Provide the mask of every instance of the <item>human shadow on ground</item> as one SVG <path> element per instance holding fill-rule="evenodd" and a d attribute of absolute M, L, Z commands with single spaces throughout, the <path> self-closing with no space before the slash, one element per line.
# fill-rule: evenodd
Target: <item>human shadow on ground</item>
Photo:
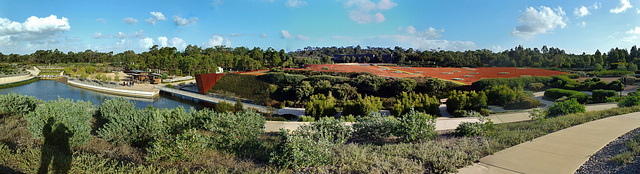
<path fill-rule="evenodd" d="M 54 118 L 49 118 L 42 131 L 44 138 L 44 142 L 41 148 L 41 163 L 38 172 L 40 174 L 45 174 L 49 172 L 49 166 L 52 165 L 53 173 L 68 173 L 71 167 L 72 159 L 73 161 L 69 140 L 72 135 L 73 135 L 64 124 L 60 123 L 55 124 Z"/>

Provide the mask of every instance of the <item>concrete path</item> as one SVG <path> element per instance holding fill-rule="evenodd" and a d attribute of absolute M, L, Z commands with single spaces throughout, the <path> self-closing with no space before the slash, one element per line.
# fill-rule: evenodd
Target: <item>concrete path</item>
<path fill-rule="evenodd" d="M 40 72 L 40 70 L 36 67 L 34 67 L 34 70 L 29 69 L 25 70 L 27 71 L 31 74 L 27 75 L 25 75 L 9 77 L 0 78 L 0 85 L 5 84 L 7 84 L 19 82 L 29 80 L 33 78 L 39 74 Z"/>
<path fill-rule="evenodd" d="M 479 163 L 460 169 L 458 173 L 468 173 L 472 174 L 485 173 L 543 173 L 547 174 L 558 173 L 573 173 L 596 152 L 618 137 L 634 129 L 640 127 L 640 112 L 601 119 L 575 126 L 549 134 L 498 152 L 492 155 L 481 158 Z"/>

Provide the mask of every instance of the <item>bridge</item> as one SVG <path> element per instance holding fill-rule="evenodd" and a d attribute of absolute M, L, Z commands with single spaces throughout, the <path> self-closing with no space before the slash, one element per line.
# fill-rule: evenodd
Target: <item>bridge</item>
<path fill-rule="evenodd" d="M 160 86 L 156 86 L 156 88 L 160 90 L 162 92 L 170 93 L 171 94 L 184 96 L 204 101 L 213 103 L 226 102 L 233 104 L 237 102 L 236 101 L 225 99 L 218 98 L 206 95 L 185 91 L 169 88 Z M 247 103 L 242 103 L 245 110 L 246 109 L 251 109 L 259 111 L 264 113 L 269 112 L 268 108 L 264 106 Z"/>

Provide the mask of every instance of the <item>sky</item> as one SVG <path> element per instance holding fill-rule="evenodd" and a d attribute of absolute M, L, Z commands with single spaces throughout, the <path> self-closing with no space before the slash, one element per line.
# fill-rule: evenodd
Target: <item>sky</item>
<path fill-rule="evenodd" d="M 489 1 L 469 0 L 241 0 L 198 0 L 186 1 L 150 0 L 46 0 L 0 0 L 0 51 L 4 54 L 29 54 L 38 50 L 57 49 L 64 52 L 90 50 L 119 53 L 130 49 L 137 53 L 148 50 L 153 45 L 176 47 L 180 51 L 190 44 L 205 48 L 223 45 L 230 47 L 260 47 L 264 49 L 271 47 L 277 50 L 293 51 L 307 47 L 353 46 L 394 47 L 413 48 L 419 50 L 449 50 L 458 51 L 484 49 L 501 51 L 521 45 L 531 48 L 546 46 L 560 48 L 574 54 L 593 54 L 597 48 L 605 51 L 615 47 L 628 49 L 632 46 L 640 43 L 640 0 L 568 0 L 564 1 L 550 0 L 493 0 Z"/>

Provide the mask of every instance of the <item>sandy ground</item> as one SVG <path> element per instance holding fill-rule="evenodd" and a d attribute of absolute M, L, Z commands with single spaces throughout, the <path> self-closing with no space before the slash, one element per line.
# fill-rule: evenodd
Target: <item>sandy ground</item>
<path fill-rule="evenodd" d="M 155 86 L 164 86 L 167 84 L 163 83 L 159 84 L 139 83 L 133 83 L 135 84 L 131 87 L 127 86 L 122 86 L 122 82 L 129 82 L 131 77 L 125 73 L 123 72 L 118 72 L 119 78 L 119 80 L 115 82 L 121 86 L 116 89 L 134 90 L 139 91 L 156 91 Z M 187 84 L 192 83 L 196 83 L 196 79 L 191 80 L 178 82 L 169 83 L 172 85 L 177 85 L 181 83 L 185 83 Z M 113 79 L 115 77 L 115 73 L 103 73 L 108 77 L 109 77 Z"/>

